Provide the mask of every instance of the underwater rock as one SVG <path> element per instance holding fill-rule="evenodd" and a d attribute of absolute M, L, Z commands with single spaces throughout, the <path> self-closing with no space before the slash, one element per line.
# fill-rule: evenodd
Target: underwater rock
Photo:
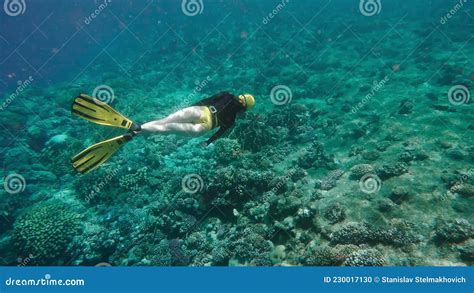
<path fill-rule="evenodd" d="M 435 232 L 435 239 L 440 246 L 445 242 L 452 243 L 456 243 L 461 242 L 470 238 L 474 236 L 474 227 L 465 219 L 458 218 L 460 219 L 444 220 L 440 220 L 436 223 Z"/>
<path fill-rule="evenodd" d="M 337 244 L 336 246 L 332 247 L 332 251 L 334 256 L 336 260 L 336 264 L 341 266 L 344 262 L 351 254 L 360 249 L 358 246 L 354 245 L 347 245 Z"/>
<path fill-rule="evenodd" d="M 356 245 L 370 242 L 373 238 L 371 234 L 370 226 L 369 228 L 365 223 L 350 222 L 332 233 L 331 232 L 330 238 L 332 243 L 339 244 L 352 244 Z"/>
<path fill-rule="evenodd" d="M 433 103 L 432 108 L 439 111 L 448 112 L 456 112 L 456 109 L 453 108 L 447 105 L 439 104 L 434 104 Z"/>
<path fill-rule="evenodd" d="M 438 145 L 443 149 L 448 149 L 453 147 L 453 144 L 451 142 L 444 140 L 440 140 L 436 142 L 438 143 Z"/>
<path fill-rule="evenodd" d="M 474 240 L 469 240 L 463 245 L 458 246 L 458 250 L 462 259 L 466 261 L 474 261 Z"/>
<path fill-rule="evenodd" d="M 84 230 L 81 236 L 74 238 L 71 250 L 76 254 L 75 258 L 74 265 L 81 265 L 89 266 L 108 261 L 108 257 L 114 253 L 117 246 L 119 235 L 116 230 L 109 231 L 104 226 L 96 224 L 91 224 L 84 227 Z"/>
<path fill-rule="evenodd" d="M 47 171 L 38 170 L 28 179 L 32 182 L 39 183 L 49 183 L 56 182 L 57 180 L 57 176 L 51 172 Z"/>
<path fill-rule="evenodd" d="M 407 200 L 411 197 L 411 193 L 410 192 L 407 188 L 398 186 L 398 187 L 393 188 L 389 197 L 393 202 L 397 204 L 401 204 L 402 202 Z"/>
<path fill-rule="evenodd" d="M 337 184 L 338 179 L 344 174 L 344 170 L 338 169 L 336 170 L 330 171 L 329 174 L 316 182 L 316 188 L 318 188 L 322 190 L 329 190 L 335 187 Z"/>
<path fill-rule="evenodd" d="M 173 264 L 173 252 L 171 248 L 167 239 L 163 239 L 158 243 L 151 246 L 149 251 L 137 252 L 138 251 L 132 252 L 135 250 L 140 248 L 139 246 L 132 248 L 131 254 L 138 254 L 137 260 L 144 258 L 142 257 L 150 256 L 150 264 L 156 266 L 169 266 Z M 129 264 L 133 264 L 132 258 L 131 258 L 129 253 Z"/>
<path fill-rule="evenodd" d="M 366 174 L 368 174 L 374 172 L 374 168 L 372 165 L 368 164 L 360 164 L 353 166 L 350 170 L 351 174 L 350 175 L 351 178 L 354 179 L 358 180 Z"/>
<path fill-rule="evenodd" d="M 303 265 L 314 266 L 337 266 L 342 265 L 345 260 L 353 253 L 359 249 L 359 247 L 354 245 L 341 245 L 339 244 L 333 247 L 325 246 L 317 246 L 316 248 L 314 244 L 310 244 L 310 248 L 306 249 L 304 254 L 301 258 L 301 262 Z"/>
<path fill-rule="evenodd" d="M 412 244 L 419 242 L 419 237 L 413 230 L 413 225 L 403 220 L 393 219 L 388 226 L 372 226 L 366 223 L 351 222 L 334 231 L 330 236 L 331 243 L 338 244 L 352 244 L 356 245 L 363 244 L 380 243 L 390 245 L 397 247 L 406 247 Z"/>
<path fill-rule="evenodd" d="M 261 121 L 259 116 L 253 116 L 249 115 L 248 119 L 240 122 L 235 128 L 233 132 L 237 138 L 242 148 L 246 150 L 251 150 L 258 151 L 263 147 L 269 145 L 275 145 L 279 140 L 284 139 L 274 128 L 268 127 L 265 121 Z"/>
<path fill-rule="evenodd" d="M 401 153 L 398 158 L 399 158 L 399 160 L 403 162 L 408 163 L 414 160 L 415 158 L 415 156 L 409 151 L 405 151 Z"/>
<path fill-rule="evenodd" d="M 397 162 L 397 163 L 390 165 L 384 165 L 377 169 L 376 172 L 379 177 L 383 180 L 385 180 L 394 177 L 399 176 L 407 172 L 408 172 L 408 167 L 405 163 L 401 162 Z"/>
<path fill-rule="evenodd" d="M 388 141 L 381 141 L 376 144 L 376 149 L 381 152 L 383 152 L 387 150 L 391 145 L 392 144 Z"/>
<path fill-rule="evenodd" d="M 226 247 L 232 257 L 230 261 L 231 263 L 234 259 L 234 263 L 261 266 L 272 266 L 272 261 L 270 256 L 274 248 L 274 246 L 272 242 L 266 239 L 254 229 L 254 225 L 246 228 L 241 232 L 231 233 L 227 242 Z"/>
<path fill-rule="evenodd" d="M 389 225 L 385 226 L 376 227 L 372 227 L 373 242 L 376 242 L 402 248 L 405 250 L 411 250 L 413 244 L 420 242 L 421 238 L 416 232 L 416 226 L 412 223 L 408 222 L 403 219 L 395 219 L 390 220 Z"/>
<path fill-rule="evenodd" d="M 362 158 L 369 161 L 375 161 L 380 157 L 380 153 L 376 151 L 366 151 L 362 153 Z"/>
<path fill-rule="evenodd" d="M 335 224 L 335 223 L 343 221 L 346 217 L 346 208 L 340 204 L 338 203 L 335 203 L 331 204 L 325 209 L 324 216 L 331 224 Z"/>
<path fill-rule="evenodd" d="M 311 146 L 304 150 L 306 151 L 298 157 L 297 162 L 298 166 L 305 169 L 314 168 L 329 168 L 334 161 L 334 157 L 329 155 L 325 152 L 323 144 L 316 142 L 309 145 Z"/>
<path fill-rule="evenodd" d="M 284 217 L 283 221 L 275 221 L 275 224 L 274 224 L 277 229 L 281 229 L 281 230 L 289 232 L 295 228 L 295 221 L 294 217 L 290 216 L 285 218 Z"/>
<path fill-rule="evenodd" d="M 356 156 L 364 152 L 365 150 L 366 149 L 362 146 L 358 145 L 352 145 L 350 149 L 349 156 L 350 157 Z"/>
<path fill-rule="evenodd" d="M 414 153 L 414 160 L 418 161 L 422 161 L 426 160 L 430 158 L 429 153 L 423 150 L 419 150 Z"/>
<path fill-rule="evenodd" d="M 465 151 L 459 148 L 451 148 L 446 152 L 449 157 L 455 160 L 460 161 L 465 159 L 468 155 L 469 154 Z"/>
<path fill-rule="evenodd" d="M 79 231 L 81 224 L 80 220 L 81 216 L 73 211 L 67 206 L 60 202 L 52 201 L 51 202 L 39 203 L 28 210 L 18 217 L 14 224 L 13 237 L 16 246 L 20 255 L 34 255 L 34 262 L 39 265 L 61 264 L 68 246 L 74 237 Z"/>
<path fill-rule="evenodd" d="M 317 209 L 315 205 L 310 205 L 308 206 L 300 207 L 297 211 L 295 218 L 295 221 L 299 227 L 301 227 L 305 229 L 308 229 L 314 227 L 314 220 L 315 216 L 317 213 Z"/>
<path fill-rule="evenodd" d="M 465 197 L 474 197 L 474 185 L 473 185 L 466 183 L 455 183 L 450 189 L 451 192 L 460 194 L 461 195 Z"/>
<path fill-rule="evenodd" d="M 359 250 L 352 253 L 348 257 L 343 264 L 345 266 L 352 266 L 356 267 L 365 266 L 382 266 L 385 264 L 385 260 L 382 254 L 378 250 L 374 249 L 362 249 L 364 250 Z"/>
<path fill-rule="evenodd" d="M 247 206 L 245 207 L 249 209 L 248 210 L 253 219 L 254 219 L 258 221 L 263 221 L 268 214 L 270 209 L 270 204 L 269 202 L 265 202 L 261 204 L 254 204 L 253 207 L 248 208 Z"/>
<path fill-rule="evenodd" d="M 275 210 L 272 214 L 281 216 L 285 216 L 294 215 L 298 210 L 302 203 L 301 199 L 298 198 L 290 195 L 291 196 L 287 196 L 279 198 L 276 205 Z"/>
<path fill-rule="evenodd" d="M 285 253 L 286 247 L 283 245 L 276 245 L 270 256 L 271 259 L 273 264 L 276 265 L 281 264 L 286 258 L 286 251 Z"/>
<path fill-rule="evenodd" d="M 29 145 L 32 149 L 37 150 L 39 150 L 44 146 L 48 136 L 48 134 L 45 128 L 43 127 L 39 127 L 35 125 L 33 125 L 29 127 L 28 128 L 27 132 L 28 130 Z"/>
<path fill-rule="evenodd" d="M 398 111 L 398 114 L 404 115 L 411 114 L 413 111 L 413 101 L 412 101 L 408 99 L 405 99 L 400 102 L 400 103 Z"/>
<path fill-rule="evenodd" d="M 304 265 L 311 266 L 333 266 L 337 265 L 338 259 L 334 254 L 331 248 L 327 246 L 322 246 L 314 249 L 309 249 L 304 257 L 303 256 L 302 262 Z"/>
<path fill-rule="evenodd" d="M 147 184 L 148 178 L 148 167 L 143 167 L 139 169 L 134 173 L 128 174 L 127 174 L 119 178 L 119 185 L 123 190 L 135 192 L 139 192 L 145 187 L 149 185 Z"/>
<path fill-rule="evenodd" d="M 46 146 L 52 147 L 54 149 L 63 147 L 68 141 L 69 137 L 68 135 L 64 134 L 60 134 L 52 137 L 46 142 Z"/>
<path fill-rule="evenodd" d="M 228 163 L 237 158 L 241 155 L 241 147 L 238 141 L 234 139 L 223 138 L 218 140 L 217 140 L 214 145 L 215 145 L 215 150 L 214 152 L 216 161 L 223 163 Z"/>
<path fill-rule="evenodd" d="M 384 212 L 389 212 L 393 210 L 396 206 L 396 205 L 392 200 L 384 198 L 385 199 L 381 199 L 377 200 L 377 206 L 379 211 Z"/>

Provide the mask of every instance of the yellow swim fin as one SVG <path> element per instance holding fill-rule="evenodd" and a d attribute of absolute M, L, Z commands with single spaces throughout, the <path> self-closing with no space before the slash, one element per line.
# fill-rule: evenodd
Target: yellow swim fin
<path fill-rule="evenodd" d="M 82 94 L 74 100 L 72 108 L 72 113 L 84 119 L 97 124 L 121 128 L 134 130 L 137 126 L 129 119 L 117 111 L 109 105 L 95 98 Z"/>
<path fill-rule="evenodd" d="M 72 164 L 75 170 L 84 174 L 88 173 L 93 170 L 97 168 L 102 164 L 108 160 L 120 147 L 132 139 L 133 135 L 128 133 L 114 138 L 103 141 L 93 145 L 87 148 L 72 158 Z"/>

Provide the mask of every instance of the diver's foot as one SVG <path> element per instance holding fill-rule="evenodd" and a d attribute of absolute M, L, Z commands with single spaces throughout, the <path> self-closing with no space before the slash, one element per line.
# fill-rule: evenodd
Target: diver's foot
<path fill-rule="evenodd" d="M 131 137 L 132 138 L 137 135 L 142 131 L 142 129 L 140 125 L 135 123 L 132 123 L 131 127 L 129 129 L 127 135 L 128 133 Z"/>
<path fill-rule="evenodd" d="M 142 129 L 140 125 L 135 123 L 132 123 L 131 127 L 129 128 L 129 132 L 137 133 L 141 132 Z"/>

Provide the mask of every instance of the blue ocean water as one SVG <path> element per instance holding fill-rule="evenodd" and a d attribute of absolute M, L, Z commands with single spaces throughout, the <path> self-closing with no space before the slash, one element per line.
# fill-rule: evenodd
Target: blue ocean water
<path fill-rule="evenodd" d="M 5 0 L 0 11 L 0 131 L 3 135 L 0 145 L 3 185 L 0 194 L 0 265 L 258 265 L 345 265 L 349 266 L 402 265 L 473 265 L 474 246 L 473 207 L 474 181 L 472 175 L 474 156 L 472 111 L 474 14 L 472 1 L 326 0 L 232 1 L 202 0 L 104 0 L 88 1 L 30 0 Z M 205 148 L 199 145 L 210 137 L 214 130 L 199 137 L 168 135 L 139 135 L 122 147 L 102 167 L 82 176 L 71 167 L 71 158 L 89 145 L 123 134 L 125 130 L 95 125 L 71 114 L 71 104 L 79 94 L 94 96 L 140 124 L 164 117 L 225 90 L 235 95 L 250 93 L 256 98 L 255 108 L 238 115 L 235 125 L 214 143 Z"/>

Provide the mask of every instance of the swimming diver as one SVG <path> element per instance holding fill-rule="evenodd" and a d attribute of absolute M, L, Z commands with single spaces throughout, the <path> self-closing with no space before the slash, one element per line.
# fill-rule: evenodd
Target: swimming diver
<path fill-rule="evenodd" d="M 214 129 L 219 128 L 207 141 L 201 143 L 202 146 L 207 146 L 223 135 L 226 131 L 234 125 L 237 115 L 250 109 L 256 104 L 253 96 L 249 94 L 243 94 L 236 96 L 227 92 L 223 92 L 202 100 L 190 106 L 171 114 L 165 118 L 149 122 L 142 125 L 137 124 L 117 111 L 109 105 L 95 98 L 82 94 L 75 98 L 72 108 L 72 113 L 84 119 L 97 124 L 127 129 L 127 133 L 90 146 L 72 158 L 72 162 L 74 169 L 84 174 L 92 171 L 108 160 L 120 147 L 137 135 L 143 132 L 165 134 L 176 134 L 188 136 L 200 136 Z"/>

